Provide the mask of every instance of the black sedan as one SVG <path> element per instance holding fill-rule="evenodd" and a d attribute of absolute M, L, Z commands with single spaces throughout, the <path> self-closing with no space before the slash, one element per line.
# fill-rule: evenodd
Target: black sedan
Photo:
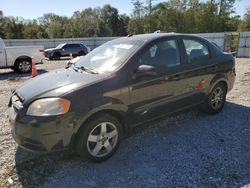
<path fill-rule="evenodd" d="M 215 114 L 221 111 L 224 105 L 227 93 L 233 88 L 235 77 L 235 60 L 231 54 L 225 53 L 208 41 L 196 36 L 180 34 L 154 33 L 124 37 L 106 43 L 96 49 L 66 68 L 38 76 L 15 90 L 12 95 L 9 104 L 9 114 L 13 137 L 20 146 L 32 151 L 48 152 L 71 148 L 75 149 L 78 154 L 94 161 L 102 161 L 113 155 L 117 149 L 124 135 L 140 124 L 147 122 L 172 113 L 196 106 L 211 114 Z"/>

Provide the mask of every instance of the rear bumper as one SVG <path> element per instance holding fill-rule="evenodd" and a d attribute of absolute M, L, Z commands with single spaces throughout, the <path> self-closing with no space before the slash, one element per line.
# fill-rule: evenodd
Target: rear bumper
<path fill-rule="evenodd" d="M 236 76 L 236 74 L 235 69 L 232 71 L 230 71 L 228 79 L 228 92 L 232 90 L 235 82 Z"/>

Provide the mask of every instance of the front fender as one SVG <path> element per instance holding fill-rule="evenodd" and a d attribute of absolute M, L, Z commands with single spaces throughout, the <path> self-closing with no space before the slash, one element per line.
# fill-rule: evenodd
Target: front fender
<path fill-rule="evenodd" d="M 76 133 L 79 129 L 86 121 L 87 120 L 94 115 L 101 112 L 110 111 L 117 113 L 125 118 L 125 115 L 128 110 L 128 106 L 122 101 L 116 98 L 106 97 L 102 97 L 99 101 L 95 100 L 95 102 L 92 102 L 91 105 L 89 103 L 89 108 L 82 109 L 78 114 L 76 118 L 77 119 L 77 123 L 75 127 L 74 132 Z"/>

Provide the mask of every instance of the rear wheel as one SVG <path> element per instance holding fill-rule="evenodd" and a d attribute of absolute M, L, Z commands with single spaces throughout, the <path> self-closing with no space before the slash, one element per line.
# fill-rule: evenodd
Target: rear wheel
<path fill-rule="evenodd" d="M 76 149 L 78 153 L 79 154 L 84 157 L 92 161 L 96 162 L 100 162 L 105 160 L 112 156 L 118 148 L 122 137 L 122 127 L 119 121 L 115 118 L 114 117 L 107 114 L 102 114 L 89 121 L 81 127 L 81 128 L 78 133 L 77 140 Z"/>
<path fill-rule="evenodd" d="M 17 60 L 13 69 L 21 73 L 26 73 L 30 72 L 32 67 L 31 64 L 31 60 L 29 59 L 21 59 Z"/>
<path fill-rule="evenodd" d="M 221 111 L 225 103 L 226 99 L 226 93 L 227 95 L 226 89 L 224 84 L 220 83 L 216 85 L 214 87 L 204 103 L 202 107 L 203 111 L 205 111 L 212 114 L 215 114 Z"/>

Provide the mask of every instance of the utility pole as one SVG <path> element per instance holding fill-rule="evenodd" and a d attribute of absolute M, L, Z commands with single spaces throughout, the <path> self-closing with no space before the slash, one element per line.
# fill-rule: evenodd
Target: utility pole
<path fill-rule="evenodd" d="M 151 17 L 152 13 L 152 1 L 157 1 L 155 0 L 148 0 L 149 6 L 149 33 L 153 32 L 152 31 L 152 15 Z"/>

